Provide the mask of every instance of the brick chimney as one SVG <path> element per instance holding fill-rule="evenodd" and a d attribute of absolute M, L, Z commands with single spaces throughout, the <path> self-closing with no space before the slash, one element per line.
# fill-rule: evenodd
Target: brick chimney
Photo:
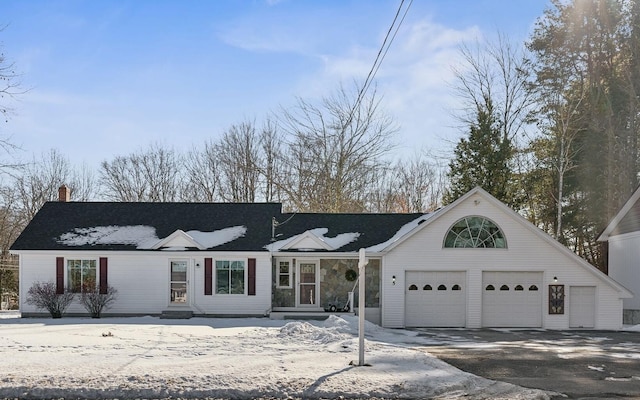
<path fill-rule="evenodd" d="M 59 187 L 59 202 L 69 202 L 70 200 L 70 189 L 64 184 Z"/>

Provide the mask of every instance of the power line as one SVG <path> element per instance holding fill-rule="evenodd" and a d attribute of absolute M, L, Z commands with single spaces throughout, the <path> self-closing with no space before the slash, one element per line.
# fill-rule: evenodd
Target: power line
<path fill-rule="evenodd" d="M 364 83 L 359 92 L 353 107 L 350 112 L 345 128 L 352 122 L 354 112 L 359 106 L 364 97 L 365 94 L 379 69 L 405 18 L 414 0 L 410 0 L 399 22 L 395 25 L 402 11 L 405 0 L 401 0 L 393 20 L 387 32 L 371 68 Z"/>

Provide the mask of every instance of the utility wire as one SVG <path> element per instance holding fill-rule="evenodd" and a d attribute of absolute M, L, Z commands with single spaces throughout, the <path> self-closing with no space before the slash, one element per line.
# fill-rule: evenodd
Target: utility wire
<path fill-rule="evenodd" d="M 378 71 L 381 65 L 405 18 L 414 0 L 410 0 L 397 26 L 396 23 L 402 11 L 405 0 L 401 0 L 400 4 L 392 22 L 388 30 L 371 68 L 364 83 L 359 92 L 353 107 L 351 109 L 346 123 L 344 126 L 345 129 L 352 121 L 354 112 L 359 106 L 363 99 L 365 94 Z"/>

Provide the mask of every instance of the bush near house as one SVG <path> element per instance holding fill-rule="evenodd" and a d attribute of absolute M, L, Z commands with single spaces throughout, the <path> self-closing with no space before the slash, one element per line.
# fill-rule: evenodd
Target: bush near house
<path fill-rule="evenodd" d="M 46 310 L 51 314 L 52 318 L 61 318 L 64 312 L 72 302 L 75 296 L 76 295 L 67 289 L 65 289 L 63 294 L 57 294 L 56 285 L 54 282 L 36 282 L 28 289 L 26 303 L 34 306 L 39 309 Z"/>
<path fill-rule="evenodd" d="M 117 298 L 117 289 L 109 285 L 104 291 L 101 291 L 99 286 L 87 285 L 83 287 L 80 299 L 81 303 L 90 314 L 92 318 L 100 318 L 102 311 L 108 309 Z"/>

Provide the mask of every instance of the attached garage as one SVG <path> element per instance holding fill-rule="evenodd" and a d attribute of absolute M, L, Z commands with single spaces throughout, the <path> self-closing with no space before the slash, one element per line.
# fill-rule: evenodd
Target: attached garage
<path fill-rule="evenodd" d="M 426 271 L 407 271 L 405 277 L 406 286 L 405 291 L 405 321 L 407 327 L 464 327 L 466 323 L 466 273 L 462 271 L 444 271 L 440 272 Z"/>
<path fill-rule="evenodd" d="M 482 327 L 542 327 L 543 296 L 542 283 L 543 276 L 542 272 L 495 272 L 485 271 L 482 275 Z"/>
<path fill-rule="evenodd" d="M 393 238 L 381 245 L 365 250 L 382 257 L 380 288 L 381 324 L 386 327 L 538 328 L 551 329 L 588 328 L 595 329 L 619 329 L 622 325 L 622 301 L 632 295 L 629 291 L 578 256 L 482 189 L 476 188 L 449 205 L 403 226 Z"/>

